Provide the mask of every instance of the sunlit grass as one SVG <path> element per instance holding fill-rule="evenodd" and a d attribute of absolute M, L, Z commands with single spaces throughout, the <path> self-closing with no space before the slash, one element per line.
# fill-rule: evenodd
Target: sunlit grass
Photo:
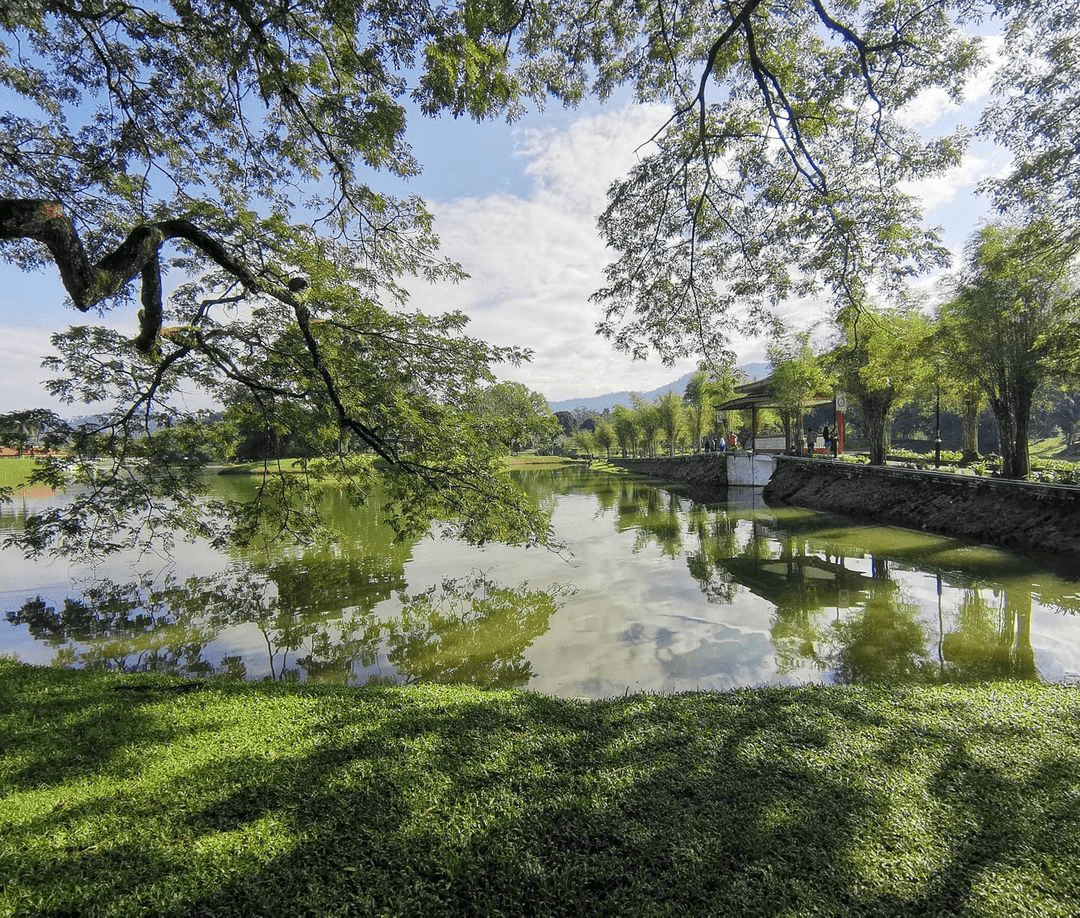
<path fill-rule="evenodd" d="M 220 470 L 219 474 L 228 475 L 250 475 L 261 476 L 269 473 L 278 474 L 292 472 L 298 473 L 303 471 L 303 463 L 300 459 L 284 458 L 275 460 L 256 460 L 245 462 L 238 462 L 227 464 Z"/>
<path fill-rule="evenodd" d="M 504 456 L 505 466 L 511 470 L 530 469 L 540 469 L 559 468 L 578 464 L 581 461 L 559 456 L 546 456 L 526 453 Z"/>
<path fill-rule="evenodd" d="M 1029 445 L 1029 453 L 1032 458 L 1047 459 L 1060 459 L 1077 458 L 1074 456 L 1067 456 L 1065 450 L 1065 438 L 1061 435 L 1033 441 Z"/>
<path fill-rule="evenodd" d="M 0 488 L 7 488 L 18 489 L 26 486 L 26 481 L 36 464 L 36 460 L 28 457 L 0 458 Z"/>
<path fill-rule="evenodd" d="M 216 682 L 181 692 L 174 680 L 38 669 L 0 661 L 0 914 L 229 915 L 337 914 L 535 915 L 1071 915 L 1080 901 L 1080 705 L 1075 691 L 1058 686 L 994 685 L 970 688 L 806 688 L 576 702 L 532 694 L 430 686 L 355 689 Z"/>

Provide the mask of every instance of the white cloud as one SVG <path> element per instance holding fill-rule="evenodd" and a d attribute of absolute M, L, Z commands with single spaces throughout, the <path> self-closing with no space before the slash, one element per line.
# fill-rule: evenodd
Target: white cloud
<path fill-rule="evenodd" d="M 972 124 L 977 120 L 977 113 L 989 98 L 995 77 L 1003 61 L 1003 38 L 998 35 L 982 36 L 984 64 L 970 76 L 964 87 L 961 101 L 957 102 L 942 88 L 935 87 L 922 92 L 897 115 L 901 124 L 911 129 L 922 130 L 936 126 L 938 130 L 950 129 L 940 123 L 945 121 Z"/>
<path fill-rule="evenodd" d="M 518 153 L 527 159 L 524 170 L 534 183 L 528 197 L 506 194 L 464 198 L 434 204 L 436 224 L 446 254 L 462 263 L 472 277 L 456 287 L 437 287 L 431 296 L 417 290 L 417 304 L 423 308 L 460 308 L 472 317 L 471 333 L 496 343 L 533 348 L 533 362 L 521 368 L 500 368 L 499 376 L 523 382 L 551 399 L 593 395 L 625 389 L 642 391 L 661 386 L 697 364 L 692 357 L 672 369 L 655 360 L 636 364 L 594 333 L 602 308 L 589 302 L 590 295 L 603 284 L 603 268 L 611 259 L 595 227 L 609 184 L 632 167 L 639 145 L 646 142 L 666 116 L 666 108 L 629 106 L 576 120 L 564 130 L 537 129 L 520 132 Z"/>
<path fill-rule="evenodd" d="M 45 392 L 42 382 L 45 372 L 41 367 L 42 356 L 50 352 L 50 330 L 32 326 L 5 324 L 4 333 L 0 342 L 0 364 L 3 368 L 3 386 L 0 392 L 0 413 L 35 407 L 47 407 L 60 413 L 60 404 Z"/>
<path fill-rule="evenodd" d="M 904 190 L 920 199 L 927 213 L 933 218 L 932 212 L 937 208 L 952 203 L 961 195 L 972 195 L 976 186 L 1001 168 L 1000 158 L 995 157 L 988 149 L 965 154 L 960 164 L 938 175 L 927 177 L 904 185 Z"/>

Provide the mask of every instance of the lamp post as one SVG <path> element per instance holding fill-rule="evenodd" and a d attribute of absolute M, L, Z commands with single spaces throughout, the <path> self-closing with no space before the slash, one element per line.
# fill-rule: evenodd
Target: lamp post
<path fill-rule="evenodd" d="M 940 415 L 940 381 L 936 379 L 936 400 L 935 413 L 936 429 L 935 452 L 935 467 L 940 469 L 941 463 L 941 438 Z"/>

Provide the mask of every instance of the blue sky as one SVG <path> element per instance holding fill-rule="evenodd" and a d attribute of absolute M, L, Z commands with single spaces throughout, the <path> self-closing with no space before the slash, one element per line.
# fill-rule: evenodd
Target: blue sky
<path fill-rule="evenodd" d="M 413 304 L 431 313 L 458 307 L 472 318 L 470 333 L 498 344 L 531 347 L 534 359 L 523 367 L 498 367 L 499 376 L 522 382 L 553 400 L 625 390 L 649 391 L 696 367 L 693 356 L 670 368 L 653 359 L 634 363 L 593 333 L 600 311 L 588 298 L 601 283 L 608 256 L 594 226 L 610 182 L 633 165 L 637 149 L 664 120 L 667 109 L 616 102 L 607 105 L 530 114 L 515 124 L 415 119 L 410 128 L 410 141 L 425 171 L 404 188 L 428 199 L 446 254 L 462 263 L 472 277 L 455 287 L 413 288 Z M 0 411 L 42 406 L 57 408 L 41 387 L 40 359 L 49 350 L 49 333 L 87 319 L 64 306 L 65 294 L 54 270 L 30 276 L 0 262 L 0 364 L 4 371 Z M 957 254 L 989 209 L 973 192 L 978 181 L 1007 167 L 1007 157 L 987 144 L 975 143 L 958 169 L 917 186 L 927 206 L 927 224 L 943 227 L 945 243 Z M 989 68 L 971 85 L 965 105 L 959 110 L 941 94 L 924 97 L 907 114 L 908 123 L 935 133 L 960 121 L 973 124 L 986 100 L 990 75 Z M 803 301 L 787 304 L 784 313 L 793 324 L 805 327 L 828 314 L 822 303 Z M 741 362 L 761 360 L 767 341 L 739 341 L 735 347 Z M 125 312 L 107 318 L 122 328 L 133 329 L 134 316 Z M 921 284 L 932 297 L 936 278 L 926 278 Z"/>

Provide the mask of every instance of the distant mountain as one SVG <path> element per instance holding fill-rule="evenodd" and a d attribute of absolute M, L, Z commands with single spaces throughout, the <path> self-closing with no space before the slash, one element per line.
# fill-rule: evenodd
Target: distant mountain
<path fill-rule="evenodd" d="M 630 391 L 620 391 L 597 396 L 573 398 L 548 402 L 552 411 L 571 411 L 577 408 L 584 408 L 591 411 L 602 412 L 619 404 L 631 406 Z M 693 373 L 691 372 L 668 384 L 647 392 L 637 392 L 645 401 L 650 402 L 672 390 L 682 396 Z M 769 363 L 758 362 L 745 365 L 739 368 L 747 375 L 748 381 L 754 381 L 763 378 L 770 373 Z"/>

